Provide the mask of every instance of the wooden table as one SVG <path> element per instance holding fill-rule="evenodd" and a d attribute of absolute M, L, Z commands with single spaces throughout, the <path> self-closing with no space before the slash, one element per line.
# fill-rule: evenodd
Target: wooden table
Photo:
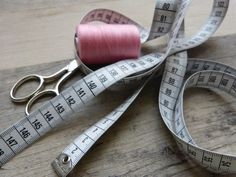
<path fill-rule="evenodd" d="M 73 39 L 74 27 L 79 20 L 87 11 L 99 7 L 111 8 L 120 11 L 148 27 L 151 18 L 154 1 L 148 0 L 133 1 L 129 0 L 85 1 L 44 1 L 40 0 L 32 2 L 27 0 L 0 1 L 0 39 L 1 43 L 0 52 L 1 56 L 0 65 L 0 132 L 24 116 L 23 105 L 15 105 L 9 99 L 9 90 L 15 81 L 25 74 L 34 73 L 46 74 L 58 69 L 68 63 L 68 59 L 73 58 Z M 136 101 L 118 123 L 113 126 L 98 142 L 79 164 L 71 176 L 94 177 L 117 176 L 121 177 L 132 176 L 143 176 L 147 177 L 160 176 L 186 176 L 199 177 L 216 176 L 207 172 L 181 154 L 176 145 L 174 140 L 163 123 L 159 114 L 157 101 L 160 78 L 150 82 Z M 78 119 L 74 119 L 64 126 L 57 129 L 45 136 L 13 159 L 0 170 L 0 177 L 29 177 L 56 176 L 50 164 L 61 151 L 67 145 L 84 130 L 108 113 L 133 91 L 133 87 L 119 91 L 109 90 L 91 102 L 92 103 L 79 113 Z M 184 107 L 187 125 L 196 142 L 203 147 L 220 152 L 235 154 L 236 150 L 235 134 L 236 130 L 234 126 L 236 122 L 235 112 L 236 106 L 234 99 L 228 96 L 201 89 L 192 89 L 186 92 Z M 190 57 L 209 58 L 226 63 L 236 67 L 235 35 L 213 38 L 203 45 L 189 51 Z M 190 11 L 187 23 L 189 28 L 187 34 L 192 34 L 199 29 L 199 25 L 206 16 L 211 3 L 205 2 L 200 4 L 194 1 Z M 216 34 L 218 36 L 235 33 L 235 25 L 232 21 L 236 15 L 234 9 L 236 1 L 232 1 L 226 21 Z M 67 87 L 82 75 L 77 74 L 64 86 Z M 109 95 L 116 95 L 112 99 Z"/>

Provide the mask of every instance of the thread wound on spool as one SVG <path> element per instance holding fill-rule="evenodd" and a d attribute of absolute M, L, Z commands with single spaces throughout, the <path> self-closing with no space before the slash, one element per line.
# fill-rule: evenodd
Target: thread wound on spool
<path fill-rule="evenodd" d="M 141 45 L 139 32 L 136 26 L 132 25 L 128 25 L 124 24 L 125 25 L 111 24 L 99 25 L 85 24 L 77 25 L 76 32 L 77 37 L 76 42 L 78 55 L 83 63 L 88 64 L 108 64 L 116 62 L 125 59 L 138 58 L 140 54 L 140 49 Z"/>

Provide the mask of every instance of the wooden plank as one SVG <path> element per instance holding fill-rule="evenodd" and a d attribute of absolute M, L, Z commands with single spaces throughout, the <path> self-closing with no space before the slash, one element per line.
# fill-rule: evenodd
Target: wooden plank
<path fill-rule="evenodd" d="M 174 140 L 163 123 L 159 114 L 157 101 L 160 78 L 150 82 L 136 101 L 120 120 L 102 137 L 94 147 L 77 166 L 72 176 L 91 177 L 103 177 L 108 176 L 112 177 L 141 176 L 150 177 L 155 176 L 196 177 L 201 176 L 203 177 L 214 176 L 198 166 L 182 154 L 177 147 Z M 109 90 L 104 93 L 94 100 L 78 114 L 78 118 L 71 121 L 70 122 L 45 136 L 30 147 L 18 155 L 3 167 L 0 171 L 0 177 L 41 177 L 43 176 L 48 177 L 57 176 L 50 165 L 57 155 L 75 138 L 84 130 L 94 123 L 113 109 L 125 98 L 132 92 L 133 87 L 132 86 L 119 90 Z M 192 89 L 186 92 L 184 106 L 184 110 L 188 127 L 194 139 L 200 146 L 221 152 L 235 154 L 236 150 L 236 127 L 234 126 L 236 123 L 236 103 L 234 99 L 224 94 L 220 95 L 203 89 Z M 0 132 L 24 116 L 24 106 L 11 103 L 9 99 L 9 90 L 15 81 L 26 74 L 33 73 L 48 74 L 54 71 L 68 63 L 68 59 L 63 61 L 5 70 L 0 71 Z M 205 44 L 189 51 L 191 57 L 211 58 L 215 60 L 224 62 L 236 67 L 236 51 L 234 50 L 236 46 L 236 35 L 227 36 L 211 39 Z M 64 86 L 67 87 L 81 76 L 78 71 L 69 82 Z M 30 88 L 25 88 L 25 92 Z"/>

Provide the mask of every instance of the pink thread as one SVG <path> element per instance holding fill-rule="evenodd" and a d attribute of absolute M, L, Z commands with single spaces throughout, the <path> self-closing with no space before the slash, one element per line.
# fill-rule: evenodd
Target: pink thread
<path fill-rule="evenodd" d="M 117 25 L 109 24 L 102 25 L 82 24 L 77 26 L 76 30 L 77 38 L 77 49 L 80 59 L 86 64 L 108 64 L 116 62 L 125 59 L 138 58 L 140 51 L 140 39 L 139 32 L 136 26 L 132 25 Z"/>

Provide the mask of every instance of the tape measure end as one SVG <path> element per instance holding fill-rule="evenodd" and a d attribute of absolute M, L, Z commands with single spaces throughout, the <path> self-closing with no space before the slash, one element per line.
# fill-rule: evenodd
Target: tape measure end
<path fill-rule="evenodd" d="M 65 177 L 70 173 L 73 168 L 72 167 L 72 162 L 70 156 L 67 155 L 62 153 L 62 154 L 59 155 L 51 164 L 57 174 L 62 177 Z"/>

